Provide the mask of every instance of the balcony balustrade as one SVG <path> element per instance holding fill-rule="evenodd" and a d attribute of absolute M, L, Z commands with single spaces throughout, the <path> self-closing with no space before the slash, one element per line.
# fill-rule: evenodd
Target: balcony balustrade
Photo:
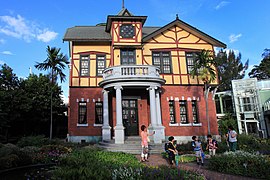
<path fill-rule="evenodd" d="M 158 83 L 162 84 L 166 83 L 164 79 L 160 77 L 160 71 L 158 67 L 150 65 L 123 65 L 119 66 L 116 66 L 110 67 L 104 70 L 103 75 L 103 79 L 100 83 L 101 87 L 105 84 L 116 82 L 121 82 L 134 81 L 138 82 L 138 81 L 146 83 L 149 81 Z"/>

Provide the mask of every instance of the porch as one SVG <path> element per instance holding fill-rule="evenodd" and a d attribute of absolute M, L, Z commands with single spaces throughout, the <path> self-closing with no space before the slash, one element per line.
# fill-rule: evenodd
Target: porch
<path fill-rule="evenodd" d="M 128 127 L 126 123 L 136 122 L 136 108 L 136 104 L 142 95 L 149 97 L 150 120 L 148 128 L 150 132 L 156 131 L 153 137 L 154 143 L 161 143 L 165 138 L 164 125 L 163 127 L 161 118 L 160 97 L 160 89 L 163 84 L 165 84 L 165 80 L 159 77 L 159 69 L 154 66 L 138 65 L 126 66 L 117 66 L 108 68 L 104 70 L 103 80 L 99 84 L 103 89 L 103 115 L 102 138 L 103 141 L 111 141 L 112 137 L 112 133 L 111 128 L 113 127 L 114 138 L 115 144 L 125 144 L 125 135 L 127 135 L 124 129 Z M 115 106 L 115 111 L 116 117 L 114 123 L 109 123 L 110 119 L 109 104 L 109 96 L 111 97 L 115 95 L 115 100 L 111 106 Z M 147 96 L 145 92 L 141 95 L 136 91 L 144 90 L 149 91 Z M 137 132 L 140 132 L 139 128 L 140 122 L 139 124 L 140 119 L 137 118 L 137 124 L 134 125 L 137 126 Z M 135 93 L 125 96 L 129 90 L 129 92 L 135 91 Z M 147 113 L 143 115 L 149 116 Z M 133 98 L 136 101 L 132 101 Z"/>

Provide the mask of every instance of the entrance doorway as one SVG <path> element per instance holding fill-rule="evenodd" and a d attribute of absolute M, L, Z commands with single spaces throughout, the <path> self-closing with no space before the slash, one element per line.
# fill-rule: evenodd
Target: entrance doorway
<path fill-rule="evenodd" d="M 133 99 L 123 99 L 122 102 L 122 110 L 123 124 L 125 128 L 125 136 L 135 136 L 139 135 L 138 126 L 138 115 L 137 100 Z"/>

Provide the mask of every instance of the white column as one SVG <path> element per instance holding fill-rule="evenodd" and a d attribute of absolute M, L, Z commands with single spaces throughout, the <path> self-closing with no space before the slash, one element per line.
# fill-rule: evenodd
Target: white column
<path fill-rule="evenodd" d="M 115 144 L 124 144 L 124 131 L 122 116 L 122 96 L 121 92 L 122 88 L 121 86 L 117 86 L 113 88 L 116 89 L 116 125 L 114 129 L 115 129 Z"/>
<path fill-rule="evenodd" d="M 160 90 L 157 90 L 156 93 L 156 97 L 155 95 L 156 100 L 156 104 L 157 120 L 157 127 L 155 129 L 155 141 L 158 143 L 162 143 L 162 140 L 165 140 L 165 128 L 162 123 L 161 109 L 160 96 Z"/>
<path fill-rule="evenodd" d="M 157 126 L 157 120 L 156 116 L 157 118 L 156 105 L 155 90 L 156 87 L 150 87 L 147 89 L 149 89 L 150 105 L 150 112 L 151 124 L 153 127 Z"/>
<path fill-rule="evenodd" d="M 161 114 L 160 99 L 160 94 L 159 96 L 160 93 L 157 89 L 156 93 L 156 97 L 155 95 L 156 101 L 156 108 L 157 116 L 156 114 L 157 118 L 157 124 L 158 126 L 162 125 Z"/>
<path fill-rule="evenodd" d="M 155 131 L 155 134 L 153 136 L 154 143 L 162 143 L 162 139 L 164 139 L 165 139 L 165 137 L 163 138 L 164 134 L 164 127 L 160 126 L 162 125 L 159 126 L 157 116 L 157 103 L 159 102 L 156 102 L 157 97 L 156 96 L 156 92 L 157 87 L 152 87 L 152 86 L 148 88 L 149 92 L 150 106 L 150 112 L 151 124 L 148 129 L 150 133 L 154 131 Z M 160 117 L 160 113 L 159 111 L 159 115 Z M 159 100 L 159 95 L 158 98 Z M 162 132 L 163 129 L 163 134 Z M 160 105 L 160 102 L 159 103 Z M 161 122 L 161 119 L 160 120 Z"/>
<path fill-rule="evenodd" d="M 104 141 L 108 140 L 107 141 L 111 140 L 111 127 L 109 125 L 109 115 L 108 98 L 108 90 L 107 92 L 104 88 L 103 93 L 103 118 L 102 135 L 102 140 Z"/>

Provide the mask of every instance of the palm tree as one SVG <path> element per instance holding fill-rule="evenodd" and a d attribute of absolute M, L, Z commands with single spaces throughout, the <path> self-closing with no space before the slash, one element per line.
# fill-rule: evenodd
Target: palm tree
<path fill-rule="evenodd" d="M 216 78 L 215 63 L 213 59 L 212 52 L 208 50 L 202 50 L 201 52 L 195 53 L 194 54 L 194 66 L 191 72 L 190 73 L 194 79 L 195 75 L 196 76 L 201 80 L 203 81 L 204 85 L 204 94 L 206 109 L 206 117 L 208 125 L 208 134 L 211 134 L 210 127 L 209 115 L 208 110 L 208 95 L 210 87 L 210 83 L 214 81 Z"/>
<path fill-rule="evenodd" d="M 44 62 L 35 64 L 35 67 L 40 70 L 50 70 L 51 86 L 51 110 L 50 115 L 51 113 L 50 126 L 50 139 L 52 139 L 52 131 L 53 113 L 52 111 L 53 107 L 53 85 L 57 82 L 57 78 L 59 75 L 61 83 L 62 82 L 65 81 L 66 76 L 63 72 L 63 70 L 67 67 L 65 66 L 69 63 L 68 60 L 67 56 L 60 52 L 61 49 L 59 48 L 47 46 L 46 52 L 47 50 L 47 57 L 45 61 L 44 59 Z"/>

